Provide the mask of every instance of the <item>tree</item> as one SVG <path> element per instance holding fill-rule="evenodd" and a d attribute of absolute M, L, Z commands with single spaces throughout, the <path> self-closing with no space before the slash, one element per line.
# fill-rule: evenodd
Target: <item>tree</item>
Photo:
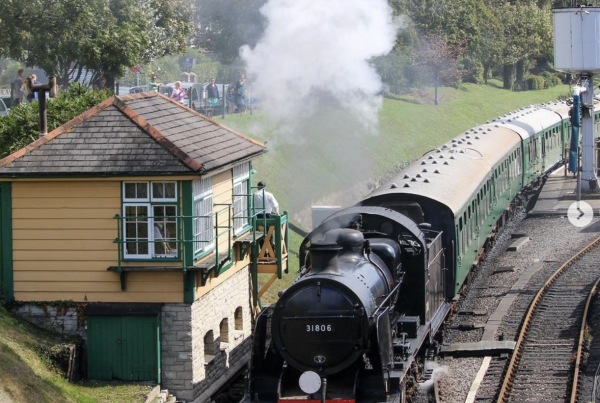
<path fill-rule="evenodd" d="M 540 9 L 534 1 L 522 1 L 514 4 L 506 3 L 498 4 L 494 10 L 497 18 L 503 28 L 502 37 L 502 53 L 501 58 L 503 70 L 503 85 L 505 89 L 522 88 L 525 73 L 528 68 L 529 59 L 550 53 L 553 44 L 551 14 L 548 8 Z"/>
<path fill-rule="evenodd" d="M 419 46 L 419 51 L 417 57 L 417 64 L 427 72 L 432 79 L 435 90 L 435 97 L 434 101 L 435 105 L 439 105 L 438 94 L 438 87 L 442 84 L 456 86 L 460 84 L 465 71 L 460 68 L 459 57 L 463 55 L 465 51 L 465 41 L 462 41 L 456 45 L 450 45 L 443 34 L 426 34 L 423 38 Z"/>
<path fill-rule="evenodd" d="M 19 1 L 0 1 L 0 49 L 0 54 L 25 63 L 29 66 L 39 66 L 49 74 L 57 76 L 61 85 L 65 88 L 74 69 L 80 74 L 84 68 L 105 74 L 108 84 L 123 74 L 126 67 L 136 65 L 167 54 L 185 51 L 186 39 L 192 31 L 190 8 L 185 0 L 25 0 Z"/>
<path fill-rule="evenodd" d="M 39 135 L 39 110 L 38 101 L 30 103 L 25 103 L 11 109 L 7 117 L 0 117 L 0 159 L 16 151 L 37 139 Z M 48 130 L 51 131 L 91 108 L 109 97 L 108 91 L 95 91 L 74 83 L 68 90 L 60 92 L 59 96 L 47 102 L 47 118 Z"/>
<path fill-rule="evenodd" d="M 486 10 L 484 17 L 486 21 L 482 28 L 482 34 L 476 51 L 476 55 L 483 65 L 483 78 L 485 83 L 487 84 L 490 74 L 494 66 L 497 65 L 501 58 L 503 48 L 502 41 L 503 30 L 501 24 L 491 11 Z"/>
<path fill-rule="evenodd" d="M 259 10 L 265 4 L 267 0 L 195 0 L 194 6 L 197 21 L 196 31 L 193 41 L 195 45 L 210 52 L 214 52 L 221 63 L 231 65 L 238 59 L 240 46 L 247 45 L 254 47 L 262 35 L 265 27 L 265 21 Z"/>

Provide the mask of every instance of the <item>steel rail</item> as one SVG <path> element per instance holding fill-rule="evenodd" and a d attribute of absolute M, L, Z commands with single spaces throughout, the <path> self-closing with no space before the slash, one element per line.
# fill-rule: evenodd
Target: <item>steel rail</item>
<path fill-rule="evenodd" d="M 597 288 L 600 283 L 600 276 L 594 284 L 588 296 L 585 307 L 582 319 L 577 348 L 576 361 L 575 361 L 573 382 L 572 383 L 570 403 L 577 403 L 577 397 L 579 378 L 580 368 L 583 350 L 584 337 L 589 309 L 591 305 L 593 297 L 596 292 Z"/>
<path fill-rule="evenodd" d="M 574 255 L 556 270 L 548 280 L 544 284 L 536 294 L 529 307 L 525 315 L 519 334 L 514 351 L 511 358 L 503 383 L 498 396 L 497 403 L 503 403 L 507 402 L 508 393 L 509 393 L 517 366 L 521 358 L 525 340 L 534 312 L 543 296 L 547 290 L 562 273 L 570 265 L 600 243 L 600 236 L 593 241 Z"/>

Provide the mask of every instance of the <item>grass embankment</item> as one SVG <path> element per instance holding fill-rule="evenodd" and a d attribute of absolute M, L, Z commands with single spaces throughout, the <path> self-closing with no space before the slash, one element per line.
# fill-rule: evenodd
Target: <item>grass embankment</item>
<path fill-rule="evenodd" d="M 383 176 L 397 170 L 400 164 L 416 159 L 424 153 L 438 146 L 473 126 L 528 105 L 556 100 L 560 96 L 567 96 L 570 92 L 567 84 L 540 91 L 514 92 L 502 89 L 501 82 L 491 79 L 487 85 L 464 84 L 459 89 L 440 88 L 440 105 L 420 104 L 413 95 L 403 95 L 394 100 L 386 99 L 380 112 L 379 135 L 369 140 L 369 152 L 379 176 Z M 277 197 L 284 210 L 289 203 L 289 189 L 295 185 L 285 179 L 286 155 L 271 151 L 259 159 L 254 164 L 257 171 L 256 180 L 268 179 L 268 187 Z M 276 130 L 262 130 L 266 125 L 256 124 L 265 122 L 266 116 L 258 110 L 253 114 L 227 116 L 223 123 L 256 139 L 281 146 L 281 141 Z M 290 272 L 283 280 L 275 283 L 263 299 L 268 302 L 276 300 L 278 291 L 290 285 L 298 268 L 298 261 L 294 256 L 290 256 Z M 293 234 L 290 238 L 290 251 L 297 252 L 301 241 L 299 236 Z M 343 190 L 334 188 L 333 182 L 331 192 Z M 327 169 L 326 163 L 322 160 L 323 170 Z"/>
<path fill-rule="evenodd" d="M 84 382 L 68 383 L 58 370 L 53 370 L 51 364 L 48 359 L 44 359 L 44 352 L 49 350 L 53 345 L 59 345 L 62 341 L 56 335 L 33 326 L 10 316 L 4 308 L 0 305 L 0 403 L 64 403 L 71 402 L 76 403 L 128 403 L 143 402 L 146 395 L 152 387 L 145 385 L 114 383 Z"/>

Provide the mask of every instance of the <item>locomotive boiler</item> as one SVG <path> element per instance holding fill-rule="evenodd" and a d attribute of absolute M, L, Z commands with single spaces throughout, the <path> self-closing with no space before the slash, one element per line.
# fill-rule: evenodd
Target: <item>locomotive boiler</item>
<path fill-rule="evenodd" d="M 403 214 L 383 207 L 358 207 L 345 210 L 331 217 L 308 236 L 301 247 L 303 271 L 293 285 L 283 292 L 278 302 L 259 316 L 256 326 L 253 351 L 249 400 L 256 402 L 387 402 L 399 399 L 404 390 L 404 383 L 415 357 L 411 352 L 419 350 L 424 343 L 430 343 L 448 310 L 443 294 L 443 278 L 444 257 L 439 233 L 419 226 Z"/>

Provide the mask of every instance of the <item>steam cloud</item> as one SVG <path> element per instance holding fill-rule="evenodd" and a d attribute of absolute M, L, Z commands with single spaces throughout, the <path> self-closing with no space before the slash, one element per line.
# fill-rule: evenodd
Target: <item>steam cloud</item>
<path fill-rule="evenodd" d="M 291 210 L 306 207 L 320 197 L 333 191 L 345 189 L 355 182 L 369 178 L 372 173 L 369 151 L 369 140 L 377 131 L 378 114 L 382 104 L 380 78 L 368 61 L 373 57 L 387 53 L 393 48 L 398 24 L 394 20 L 386 0 L 329 0 L 325 1 L 305 0 L 270 0 L 261 10 L 268 23 L 263 37 L 254 48 L 243 47 L 241 51 L 252 86 L 253 95 L 269 118 L 267 124 L 278 130 L 278 140 L 274 147 L 269 143 L 271 151 L 285 154 L 287 164 L 284 168 L 289 176 L 277 180 L 288 184 L 290 194 Z M 341 204 L 350 204 L 358 200 L 344 200 Z M 253 129 L 265 130 L 264 126 Z"/>
<path fill-rule="evenodd" d="M 420 389 L 427 389 L 431 388 L 436 381 L 438 381 L 449 373 L 448 367 L 439 364 L 433 361 L 425 361 L 425 369 L 429 369 L 433 370 L 432 377 L 431 379 L 423 383 L 418 384 Z"/>

